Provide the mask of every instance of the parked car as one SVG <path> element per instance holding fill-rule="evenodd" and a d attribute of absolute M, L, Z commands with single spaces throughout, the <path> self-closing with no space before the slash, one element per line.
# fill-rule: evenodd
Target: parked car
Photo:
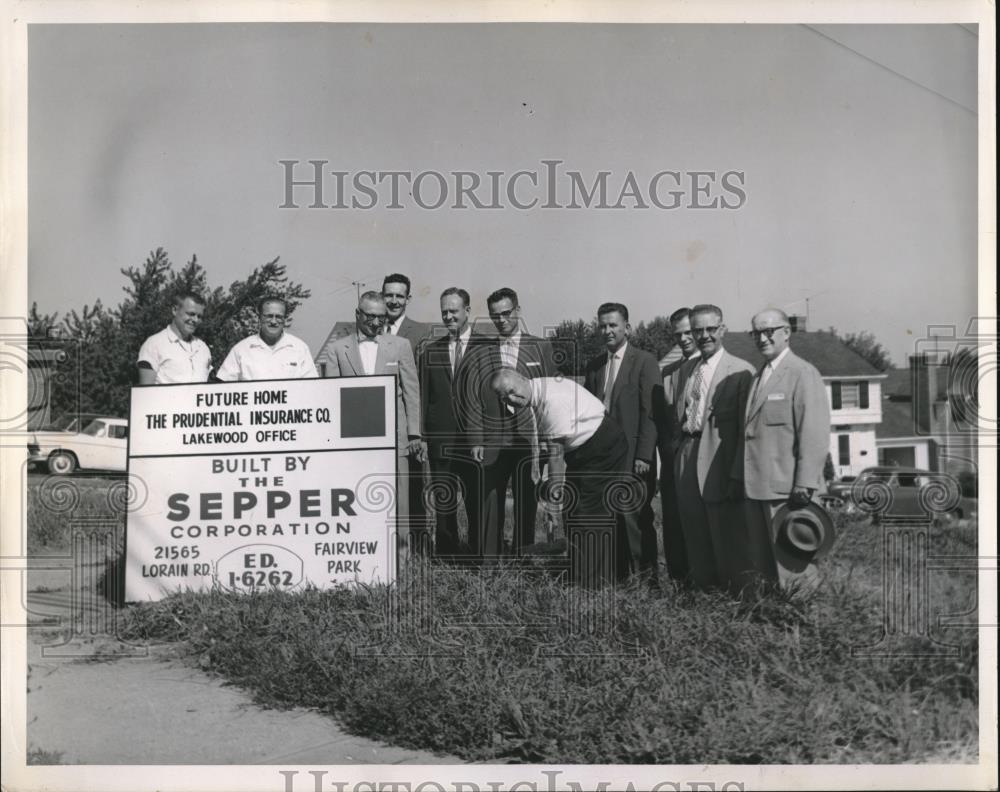
<path fill-rule="evenodd" d="M 848 512 L 864 511 L 871 514 L 873 523 L 878 523 L 883 517 L 924 519 L 929 511 L 935 514 L 930 504 L 954 501 L 954 507 L 935 516 L 941 520 L 966 519 L 977 513 L 977 499 L 963 495 L 958 480 L 948 474 L 912 468 L 882 466 L 864 469 L 855 479 L 848 481 L 847 477 L 828 486 L 826 497 L 833 508 L 841 507 Z M 940 492 L 924 491 L 924 498 L 931 502 L 921 504 L 921 493 L 929 487 L 941 487 Z"/>
<path fill-rule="evenodd" d="M 842 509 L 850 502 L 850 491 L 856 477 L 851 475 L 847 475 L 836 481 L 831 482 L 827 485 L 826 492 L 818 495 L 818 498 L 825 508 L 830 511 Z"/>
<path fill-rule="evenodd" d="M 82 430 L 68 431 L 36 431 L 28 445 L 29 464 L 46 466 L 49 472 L 55 475 L 69 475 L 78 469 L 124 472 L 126 468 L 128 429 L 128 421 L 122 418 L 103 416 L 97 416 L 88 421 Z M 67 421 L 65 425 L 76 428 L 81 422 L 79 415 L 76 420 Z"/>

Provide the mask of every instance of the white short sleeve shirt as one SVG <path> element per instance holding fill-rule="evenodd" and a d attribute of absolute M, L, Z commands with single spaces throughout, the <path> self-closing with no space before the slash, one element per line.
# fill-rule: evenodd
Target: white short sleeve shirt
<path fill-rule="evenodd" d="M 155 384 L 194 383 L 207 382 L 212 365 L 211 352 L 205 343 L 200 339 L 193 337 L 188 341 L 181 340 L 171 325 L 168 325 L 165 329 L 147 338 L 139 350 L 138 361 L 148 363 L 155 373 Z"/>
<path fill-rule="evenodd" d="M 240 381 L 278 379 L 314 378 L 318 376 L 309 348 L 301 339 L 285 332 L 274 346 L 270 346 L 257 335 L 250 336 L 235 344 L 216 374 L 221 381 Z"/>

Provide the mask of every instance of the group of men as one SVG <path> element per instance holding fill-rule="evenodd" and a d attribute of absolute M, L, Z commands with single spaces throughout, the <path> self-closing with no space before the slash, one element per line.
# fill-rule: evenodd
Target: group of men
<path fill-rule="evenodd" d="M 519 296 L 510 288 L 496 289 L 485 302 L 495 333 L 474 333 L 469 292 L 453 286 L 441 292 L 439 330 L 406 317 L 412 284 L 404 274 L 385 277 L 381 290 L 360 294 L 354 332 L 328 342 L 321 354 L 327 377 L 395 374 L 399 465 L 397 511 L 400 539 L 409 547 L 451 560 L 479 561 L 520 554 L 533 543 L 540 496 L 563 506 L 574 577 L 590 586 L 638 574 L 658 586 L 659 553 L 651 502 L 658 487 L 661 495 L 663 548 L 668 576 L 701 588 L 743 589 L 756 577 L 784 583 L 793 575 L 775 561 L 776 512 L 806 507 L 818 487 L 829 444 L 829 406 L 819 371 L 789 350 L 791 330 L 786 314 L 771 308 L 755 315 L 750 332 L 765 362 L 759 370 L 723 349 L 723 311 L 710 303 L 679 309 L 669 317 L 676 349 L 661 361 L 632 344 L 628 307 L 616 302 L 598 307 L 598 324 L 607 349 L 586 363 L 582 384 L 558 372 L 551 342 L 524 332 Z M 213 376 L 209 348 L 194 335 L 205 305 L 195 294 L 181 294 L 174 302 L 172 324 L 143 343 L 138 359 L 140 384 L 297 378 L 319 376 L 306 344 L 286 331 L 288 305 L 274 297 L 258 304 L 259 332 L 235 345 Z M 509 545 L 504 536 L 508 486 L 512 492 L 514 531 Z M 460 535 L 460 509 L 468 526 L 464 542 Z"/>

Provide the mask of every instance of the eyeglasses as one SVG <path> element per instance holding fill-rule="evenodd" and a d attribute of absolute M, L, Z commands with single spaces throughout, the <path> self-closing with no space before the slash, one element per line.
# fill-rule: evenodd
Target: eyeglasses
<path fill-rule="evenodd" d="M 789 325 L 783 325 L 779 326 L 759 329 L 751 329 L 748 333 L 752 338 L 757 339 L 761 338 L 762 336 L 766 336 L 769 340 L 772 339 L 775 332 L 780 329 L 788 329 Z"/>
<path fill-rule="evenodd" d="M 370 322 L 384 322 L 387 318 L 387 314 L 371 314 L 358 309 L 358 316 Z"/>
<path fill-rule="evenodd" d="M 710 326 L 702 328 L 693 328 L 691 332 L 692 336 L 700 336 L 704 335 L 715 336 L 722 325 L 718 326 Z"/>

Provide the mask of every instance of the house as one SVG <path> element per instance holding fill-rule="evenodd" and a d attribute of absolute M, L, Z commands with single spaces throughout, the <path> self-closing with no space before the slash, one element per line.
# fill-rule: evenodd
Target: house
<path fill-rule="evenodd" d="M 355 331 L 356 323 L 353 321 L 337 321 L 333 326 L 328 336 L 321 346 L 319 352 L 315 358 L 315 364 L 318 372 L 321 377 L 327 377 L 327 368 L 329 361 L 326 354 L 326 350 L 332 342 Z"/>
<path fill-rule="evenodd" d="M 804 317 L 790 317 L 793 330 L 790 339 L 791 351 L 818 368 L 826 387 L 831 411 L 830 452 L 837 477 L 856 475 L 865 468 L 878 464 L 876 430 L 883 419 L 882 384 L 888 377 L 829 331 L 806 331 Z M 731 353 L 746 360 L 759 369 L 765 362 L 747 333 L 731 332 L 724 337 L 723 346 Z"/>
<path fill-rule="evenodd" d="M 906 466 L 957 473 L 974 468 L 977 440 L 978 394 L 967 392 L 978 377 L 978 357 L 970 350 L 953 352 L 933 350 L 909 356 L 907 367 L 889 371 L 883 394 L 883 422 L 878 428 L 876 439 L 880 464 Z"/>

